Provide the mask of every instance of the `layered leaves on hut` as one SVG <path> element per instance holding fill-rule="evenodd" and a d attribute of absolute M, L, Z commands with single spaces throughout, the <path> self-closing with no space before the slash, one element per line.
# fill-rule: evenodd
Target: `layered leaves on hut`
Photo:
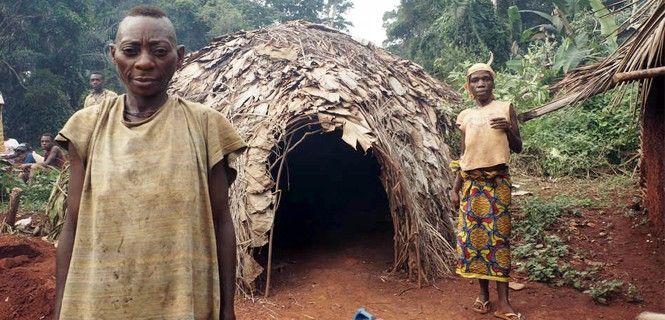
<path fill-rule="evenodd" d="M 449 273 L 454 256 L 452 252 L 454 211 L 447 195 L 453 177 L 447 169 L 451 153 L 445 141 L 453 129 L 452 121 L 437 110 L 444 103 L 456 103 L 460 99 L 455 92 L 424 72 L 421 67 L 375 46 L 355 41 L 350 36 L 324 26 L 301 21 L 294 21 L 268 28 L 234 33 L 217 38 L 208 46 L 188 55 L 172 81 L 171 92 L 209 106 L 224 114 L 233 124 L 250 146 L 235 163 L 239 174 L 230 191 L 230 205 L 236 225 L 239 264 L 237 274 L 241 287 L 252 290 L 256 279 L 268 266 L 255 262 L 254 255 L 258 249 L 269 244 L 282 189 L 279 176 L 283 173 L 286 156 L 303 140 L 314 134 L 340 130 L 343 141 L 352 147 L 374 155 L 381 167 L 381 181 L 388 197 L 394 230 L 394 260 L 390 271 L 404 272 L 421 282 Z M 305 130 L 305 134 L 296 138 L 295 133 Z"/>

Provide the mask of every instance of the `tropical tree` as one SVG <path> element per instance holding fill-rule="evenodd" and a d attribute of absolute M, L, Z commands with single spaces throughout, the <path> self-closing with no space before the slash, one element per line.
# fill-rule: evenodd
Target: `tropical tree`
<path fill-rule="evenodd" d="M 337 29 L 344 30 L 348 30 L 348 27 L 352 25 L 350 21 L 346 20 L 344 14 L 353 7 L 353 2 L 349 0 L 326 0 L 326 2 L 323 9 L 322 22 L 327 25 Z"/>
<path fill-rule="evenodd" d="M 267 7 L 275 10 L 278 14 L 278 21 L 284 21 L 301 19 L 317 23 L 322 23 L 346 31 L 351 24 L 343 15 L 352 8 L 353 4 L 350 0 L 264 0 Z"/>
<path fill-rule="evenodd" d="M 50 1 L 44 0 L 1 2 L 0 9 L 0 87 L 5 97 L 6 106 L 3 110 L 7 135 L 35 144 L 43 131 L 55 131 L 72 112 L 75 104 L 71 98 L 79 96 L 86 86 L 84 72 L 88 59 L 89 48 L 82 42 L 83 36 L 89 29 L 90 22 L 89 17 L 92 2 L 84 0 Z"/>
<path fill-rule="evenodd" d="M 389 49 L 399 54 L 412 59 L 421 64 L 428 70 L 443 78 L 454 69 L 459 61 L 469 60 L 486 61 L 491 51 L 494 55 L 495 61 L 500 65 L 508 61 L 510 46 L 506 25 L 499 19 L 491 0 L 427 0 L 407 1 L 403 0 L 397 10 L 385 14 L 384 19 L 388 38 L 385 44 Z"/>

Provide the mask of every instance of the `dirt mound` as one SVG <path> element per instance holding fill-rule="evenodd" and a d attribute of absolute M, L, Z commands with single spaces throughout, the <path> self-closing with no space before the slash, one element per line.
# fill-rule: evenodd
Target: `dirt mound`
<path fill-rule="evenodd" d="M 23 236 L 1 235 L 0 240 L 0 296 L 0 320 L 29 320 L 48 319 L 52 316 L 55 291 L 55 249 L 53 245 L 41 239 Z"/>

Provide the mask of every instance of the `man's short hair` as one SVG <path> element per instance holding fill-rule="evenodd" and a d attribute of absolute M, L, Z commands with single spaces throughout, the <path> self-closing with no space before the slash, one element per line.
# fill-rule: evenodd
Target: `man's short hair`
<path fill-rule="evenodd" d="M 100 75 L 103 80 L 105 77 L 103 73 L 99 71 L 92 71 L 90 74 L 90 76 L 95 75 Z"/>
<path fill-rule="evenodd" d="M 43 137 L 47 137 L 51 138 L 52 141 L 53 139 L 53 135 L 50 133 L 44 133 L 40 136 Z"/>
<path fill-rule="evenodd" d="M 128 11 L 126 15 L 127 17 L 134 16 L 141 16 L 157 18 L 161 18 L 166 17 L 166 13 L 157 6 L 149 5 L 140 5 L 135 7 Z"/>
<path fill-rule="evenodd" d="M 139 5 L 129 10 L 125 16 L 125 19 L 129 17 L 148 17 L 158 19 L 166 19 L 167 22 L 172 30 L 173 35 L 168 36 L 173 39 L 173 44 L 177 44 L 177 39 L 175 29 L 172 23 L 164 11 L 158 7 L 153 5 Z M 117 43 L 120 30 L 120 25 L 116 34 L 115 42 Z"/>

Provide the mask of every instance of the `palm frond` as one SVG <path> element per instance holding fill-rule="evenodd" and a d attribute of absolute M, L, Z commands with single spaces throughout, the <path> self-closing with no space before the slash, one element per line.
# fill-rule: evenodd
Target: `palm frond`
<path fill-rule="evenodd" d="M 551 88 L 557 93 L 555 100 L 545 105 L 523 113 L 519 116 L 521 121 L 526 121 L 579 102 L 617 87 L 619 97 L 627 84 L 614 82 L 612 78 L 617 73 L 633 71 L 657 67 L 662 63 L 665 43 L 665 0 L 647 0 L 636 8 L 629 20 L 639 24 L 638 28 L 622 46 L 604 60 L 596 64 L 580 67 L 566 74 L 564 78 Z M 651 78 L 641 80 L 642 87 L 640 99 L 643 107 L 649 93 L 651 85 Z"/>

